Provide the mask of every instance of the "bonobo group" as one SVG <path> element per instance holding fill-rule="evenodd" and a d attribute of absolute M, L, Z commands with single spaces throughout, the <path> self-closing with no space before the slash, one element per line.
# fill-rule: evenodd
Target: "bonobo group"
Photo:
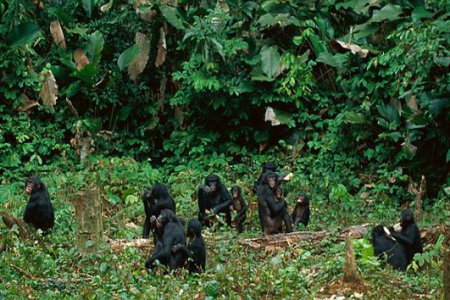
<path fill-rule="evenodd" d="M 203 184 L 198 187 L 197 199 L 198 203 L 198 218 L 190 220 L 187 225 L 186 234 L 184 230 L 185 221 L 176 214 L 176 204 L 166 185 L 159 183 L 154 184 L 150 190 L 143 188 L 142 199 L 144 204 L 145 218 L 143 229 L 143 237 L 148 238 L 152 234 L 155 247 L 152 254 L 145 260 L 145 268 L 154 269 L 158 264 L 166 266 L 169 270 L 186 267 L 190 272 L 197 273 L 205 271 L 206 257 L 206 248 L 202 233 L 202 226 L 210 227 L 216 222 L 219 226 L 224 224 L 220 215 L 224 216 L 225 223 L 231 228 L 233 224 L 239 233 L 243 232 L 248 206 L 240 186 L 234 184 L 229 191 L 216 174 L 209 174 L 205 179 Z M 310 204 L 308 196 L 303 193 L 297 194 L 294 208 L 290 215 L 285 198 L 288 192 L 283 184 L 290 179 L 292 174 L 286 175 L 278 174 L 276 165 L 272 163 L 267 163 L 263 165 L 262 171 L 254 186 L 253 191 L 257 195 L 258 212 L 262 233 L 267 235 L 285 232 L 292 232 L 301 223 L 305 228 L 308 224 L 310 216 Z M 415 222 L 413 213 L 409 210 L 403 210 L 401 214 L 400 223 L 390 227 L 379 225 L 372 230 L 372 243 L 374 247 L 374 254 L 384 260 L 395 269 L 405 271 L 416 253 L 422 253 L 422 243 L 419 230 Z M 3 220 L 8 227 L 24 222 L 46 233 L 54 226 L 54 213 L 51 201 L 45 185 L 39 178 L 34 176 L 26 180 L 25 192 L 31 195 L 23 215 L 23 219 L 9 217 L 6 213 L 2 213 Z"/>

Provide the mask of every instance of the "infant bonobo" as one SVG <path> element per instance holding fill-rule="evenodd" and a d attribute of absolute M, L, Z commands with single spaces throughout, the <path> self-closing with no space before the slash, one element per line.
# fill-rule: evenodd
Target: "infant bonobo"
<path fill-rule="evenodd" d="M 241 233 L 243 232 L 243 225 L 245 221 L 246 217 L 246 212 L 248 208 L 246 200 L 244 199 L 241 187 L 237 185 L 234 185 L 231 190 L 232 200 L 232 205 L 230 206 L 230 210 L 233 211 L 233 210 L 237 212 L 237 214 L 234 220 L 234 222 L 236 225 L 238 232 Z"/>
<path fill-rule="evenodd" d="M 285 226 L 285 232 L 292 232 L 293 230 L 293 220 L 289 214 L 287 206 L 283 209 L 282 214 L 282 219 Z M 278 202 L 283 201 L 284 201 L 284 192 L 280 185 L 278 185 L 275 191 L 276 199 Z"/>
<path fill-rule="evenodd" d="M 301 192 L 298 196 L 292 215 L 292 219 L 294 227 L 296 229 L 301 222 L 306 228 L 308 224 L 310 216 L 310 206 L 309 199 L 306 194 L 302 193 Z"/>
<path fill-rule="evenodd" d="M 190 273 L 200 273 L 205 270 L 206 258 L 206 249 L 204 241 L 201 233 L 202 227 L 201 223 L 197 220 L 194 219 L 189 221 L 188 225 L 187 234 L 190 240 L 187 247 L 182 244 L 177 244 L 172 247 L 172 253 L 184 253 L 185 256 L 188 257 L 187 268 Z"/>

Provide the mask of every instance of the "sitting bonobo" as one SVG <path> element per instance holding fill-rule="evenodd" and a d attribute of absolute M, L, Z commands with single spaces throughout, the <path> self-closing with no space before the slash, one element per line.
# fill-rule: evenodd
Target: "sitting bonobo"
<path fill-rule="evenodd" d="M 310 204 L 309 199 L 306 194 L 302 193 L 298 195 L 298 196 L 292 215 L 293 225 L 296 229 L 301 222 L 306 228 L 308 224 L 310 216 Z"/>
<path fill-rule="evenodd" d="M 155 244 L 161 239 L 162 233 L 156 229 L 155 222 L 160 213 L 164 209 L 168 209 L 176 213 L 176 205 L 166 185 L 159 183 L 155 183 L 150 191 L 144 188 L 142 192 L 142 199 L 144 204 L 145 216 L 145 220 L 143 228 L 143 238 L 148 238 L 150 231 L 152 231 L 154 239 Z"/>
<path fill-rule="evenodd" d="M 282 225 L 285 223 L 286 231 L 291 233 L 292 229 L 292 222 L 288 213 L 286 203 L 282 198 L 282 193 L 279 187 L 277 175 L 273 171 L 268 171 L 263 175 L 261 184 L 258 189 L 257 199 L 258 201 L 258 213 L 262 230 L 265 235 L 280 233 L 283 231 Z M 278 193 L 280 199 L 276 198 Z"/>
<path fill-rule="evenodd" d="M 176 245 L 172 248 L 172 252 L 175 253 L 181 251 L 187 258 L 188 256 L 187 268 L 190 273 L 200 273 L 205 270 L 206 258 L 206 249 L 204 241 L 201 232 L 202 228 L 201 223 L 197 220 L 190 220 L 188 224 L 187 235 L 190 240 L 189 244 L 187 247 L 181 244 Z"/>
<path fill-rule="evenodd" d="M 232 205 L 230 206 L 230 210 L 234 210 L 237 214 L 233 222 L 236 224 L 237 229 L 239 233 L 243 233 L 243 225 L 245 221 L 246 217 L 246 212 L 248 208 L 246 200 L 244 199 L 241 187 L 237 185 L 234 185 L 231 190 L 232 198 Z"/>
<path fill-rule="evenodd" d="M 167 209 L 163 209 L 156 220 L 156 227 L 163 233 L 160 241 L 158 241 L 152 255 L 146 260 L 145 267 L 147 268 L 153 268 L 157 265 L 155 263 L 157 259 L 161 264 L 166 266 L 171 270 L 184 266 L 187 256 L 181 251 L 172 254 L 172 247 L 179 244 L 185 246 L 186 244 L 186 237 L 181 222 L 171 210 Z"/>
<path fill-rule="evenodd" d="M 232 198 L 224 184 L 220 180 L 218 176 L 214 174 L 209 174 L 205 179 L 205 184 L 200 186 L 198 190 L 198 204 L 199 208 L 198 219 L 201 223 L 211 227 L 212 223 L 211 220 L 209 220 L 206 214 L 206 210 L 209 210 L 212 215 L 216 215 L 220 213 L 225 213 L 226 223 L 231 227 L 231 219 L 230 206 L 232 203 Z"/>
<path fill-rule="evenodd" d="M 372 244 L 374 248 L 374 255 L 381 258 L 385 258 L 387 262 L 392 266 L 394 270 L 398 270 L 405 271 L 408 265 L 408 263 L 406 255 L 406 251 L 404 246 L 393 239 L 387 236 L 384 229 L 380 224 L 373 229 L 372 234 Z"/>

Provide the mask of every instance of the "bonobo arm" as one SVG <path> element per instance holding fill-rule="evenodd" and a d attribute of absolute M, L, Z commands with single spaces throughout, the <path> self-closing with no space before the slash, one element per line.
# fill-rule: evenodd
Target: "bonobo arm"
<path fill-rule="evenodd" d="M 245 215 L 246 212 L 248 208 L 246 200 L 242 197 L 240 197 L 241 206 L 241 210 L 238 213 L 236 218 L 239 219 L 244 215 Z"/>
<path fill-rule="evenodd" d="M 152 266 L 155 261 L 159 259 L 160 262 L 169 261 L 171 256 L 172 245 L 174 241 L 173 234 L 172 235 L 173 228 L 170 228 L 175 225 L 170 223 L 168 225 L 167 223 L 165 230 L 165 234 L 164 234 L 161 247 L 156 247 L 154 252 L 151 257 L 146 263 L 146 267 L 151 266 Z"/>
<path fill-rule="evenodd" d="M 226 188 L 223 184 L 220 184 L 219 188 L 220 196 L 220 204 L 219 204 L 211 209 L 211 213 L 215 214 L 219 212 L 220 212 L 226 208 L 228 208 L 232 203 L 232 198 L 230 194 Z"/>
<path fill-rule="evenodd" d="M 24 212 L 23 219 L 26 223 L 30 223 L 32 221 L 31 219 L 34 211 L 37 205 L 36 201 L 32 201 L 34 200 L 31 196 L 29 201 L 26 207 Z"/>
<path fill-rule="evenodd" d="M 277 201 L 273 192 L 269 187 L 266 187 L 263 195 L 265 199 L 264 200 L 266 201 L 271 213 L 271 216 L 275 216 L 280 215 L 283 210 L 286 206 L 286 204 L 284 200 L 280 201 Z"/>
<path fill-rule="evenodd" d="M 205 186 L 200 186 L 198 190 L 198 204 L 199 208 L 198 219 L 201 223 L 205 223 L 207 220 L 206 212 L 207 206 L 207 194 L 203 188 L 201 188 Z"/>
<path fill-rule="evenodd" d="M 173 253 L 180 252 L 184 254 L 185 256 L 190 257 L 192 256 L 192 252 L 186 246 L 182 244 L 177 244 L 172 247 L 172 251 Z"/>
<path fill-rule="evenodd" d="M 305 212 L 303 216 L 303 219 L 301 220 L 302 222 L 305 226 L 306 227 L 308 225 L 310 216 L 310 209 L 308 206 L 305 210 Z"/>
<path fill-rule="evenodd" d="M 417 233 L 415 231 L 412 225 L 411 225 L 403 231 L 398 233 L 398 232 L 393 231 L 392 233 L 391 231 L 391 235 L 401 243 L 408 246 L 413 246 L 413 245 L 415 241 L 414 237 L 415 237 Z"/>

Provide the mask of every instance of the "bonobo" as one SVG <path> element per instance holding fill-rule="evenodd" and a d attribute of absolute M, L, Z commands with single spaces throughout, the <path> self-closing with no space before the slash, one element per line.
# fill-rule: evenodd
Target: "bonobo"
<path fill-rule="evenodd" d="M 261 184 L 258 189 L 257 197 L 258 203 L 258 213 L 262 230 L 265 235 L 283 232 L 282 231 L 282 224 L 284 221 L 287 233 L 292 231 L 292 222 L 288 213 L 286 203 L 283 199 L 277 200 L 277 189 L 279 189 L 277 176 L 273 171 L 268 171 L 263 175 Z M 282 197 L 281 190 L 278 190 L 278 194 Z M 285 217 L 287 214 L 288 220 Z"/>
<path fill-rule="evenodd" d="M 163 265 L 167 266 L 170 270 L 182 267 L 185 263 L 187 257 L 183 252 L 179 251 L 175 253 L 172 253 L 172 247 L 179 244 L 185 246 L 186 244 L 186 237 L 181 223 L 174 213 L 168 209 L 163 209 L 156 220 L 156 227 L 162 232 L 162 236 L 161 240 L 157 242 L 152 255 L 148 257 L 145 263 L 146 268 L 155 268 L 155 261 L 158 260 Z"/>
<path fill-rule="evenodd" d="M 201 223 L 197 220 L 190 220 L 188 224 L 187 233 L 188 238 L 189 237 L 190 241 L 187 247 L 181 244 L 176 245 L 172 248 L 172 252 L 175 253 L 181 251 L 188 258 L 187 268 L 190 273 L 200 273 L 205 270 L 206 258 L 206 249 L 204 241 L 201 233 L 202 227 Z"/>
<path fill-rule="evenodd" d="M 230 206 L 230 210 L 233 210 L 237 212 L 237 216 L 235 217 L 234 221 L 236 224 L 237 229 L 239 233 L 243 233 L 243 223 L 245 222 L 246 216 L 246 212 L 248 208 L 247 203 L 242 194 L 242 190 L 240 186 L 236 185 L 234 185 L 231 190 L 232 198 L 232 205 Z"/>
<path fill-rule="evenodd" d="M 412 211 L 408 209 L 401 211 L 400 225 L 401 229 L 399 232 L 393 230 L 390 232 L 393 238 L 398 242 L 404 246 L 406 251 L 406 256 L 408 264 L 410 264 L 415 254 L 423 252 L 423 247 L 419 229 L 415 222 L 414 215 Z"/>
<path fill-rule="evenodd" d="M 227 189 L 224 185 L 220 180 L 218 176 L 214 174 L 209 174 L 205 179 L 205 183 L 199 187 L 198 192 L 198 204 L 199 208 L 198 219 L 202 224 L 206 224 L 208 226 L 212 225 L 211 221 L 207 218 L 206 210 L 210 210 L 211 214 L 215 215 L 219 213 L 225 213 L 226 217 L 226 221 L 229 226 L 231 226 L 231 218 L 230 207 L 232 200 L 230 195 Z"/>
<path fill-rule="evenodd" d="M 39 177 L 33 176 L 26 181 L 25 193 L 30 194 L 29 200 L 24 212 L 23 218 L 25 222 L 31 225 L 36 228 L 41 230 L 46 231 L 54 226 L 54 213 L 51 201 L 48 193 L 46 188 L 44 184 Z"/>
<path fill-rule="evenodd" d="M 301 192 L 298 196 L 292 215 L 293 224 L 294 228 L 298 228 L 297 227 L 301 222 L 305 227 L 308 225 L 310 216 L 310 206 L 309 199 L 306 194 L 302 193 Z"/>
<path fill-rule="evenodd" d="M 282 219 L 283 223 L 285 224 L 286 232 L 292 232 L 293 230 L 293 228 L 292 224 L 293 224 L 291 216 L 290 217 L 287 207 L 287 203 L 286 205 L 286 209 L 283 210 Z M 284 203 L 284 192 L 282 188 L 281 187 L 281 183 L 284 182 L 279 180 L 277 181 L 278 183 L 275 192 L 275 196 L 277 201 L 279 202 L 283 201 Z"/>
<path fill-rule="evenodd" d="M 142 199 L 144 204 L 145 214 L 146 215 L 144 224 L 143 229 L 143 238 L 148 238 L 149 236 L 150 230 L 152 230 L 154 235 L 155 243 L 159 240 L 161 233 L 156 231 L 155 222 L 160 213 L 164 209 L 168 209 L 176 213 L 176 206 L 175 202 L 170 194 L 168 189 L 166 185 L 159 183 L 153 185 L 151 191 L 144 188 L 142 192 Z"/>
<path fill-rule="evenodd" d="M 406 251 L 404 246 L 386 235 L 385 231 L 380 224 L 373 229 L 372 234 L 372 242 L 374 249 L 374 255 L 381 258 L 386 257 L 388 263 L 396 270 L 400 270 L 405 271 L 408 265 L 408 263 L 406 255 Z"/>
<path fill-rule="evenodd" d="M 258 190 L 258 189 L 261 184 L 262 178 L 264 173 L 268 172 L 266 171 L 271 171 L 275 173 L 277 171 L 277 167 L 274 163 L 268 162 L 269 163 L 265 163 L 262 168 L 262 171 L 253 188 L 253 191 L 256 195 Z"/>

